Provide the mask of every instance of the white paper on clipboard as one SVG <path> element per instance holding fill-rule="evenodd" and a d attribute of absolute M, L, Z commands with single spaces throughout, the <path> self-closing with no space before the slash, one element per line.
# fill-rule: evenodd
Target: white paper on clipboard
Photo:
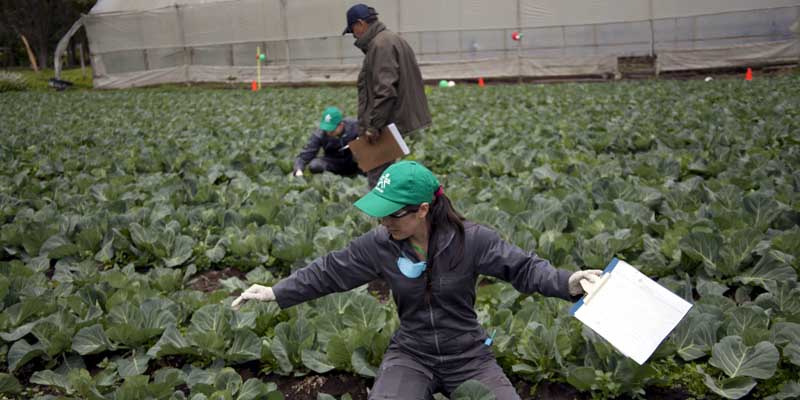
<path fill-rule="evenodd" d="M 609 342 L 618 350 L 641 365 L 649 358 L 659 345 L 688 312 L 692 305 L 646 276 L 627 263 L 614 258 L 606 268 L 594 291 L 573 305 L 570 313 Z"/>

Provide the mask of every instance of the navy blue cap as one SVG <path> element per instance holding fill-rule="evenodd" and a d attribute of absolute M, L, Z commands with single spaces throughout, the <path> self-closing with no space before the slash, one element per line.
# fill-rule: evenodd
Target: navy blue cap
<path fill-rule="evenodd" d="M 347 26 L 342 34 L 352 33 L 351 26 L 359 20 L 366 20 L 370 17 L 379 15 L 378 14 L 373 7 L 370 7 L 364 4 L 359 3 L 349 8 L 346 14 L 347 20 Z"/>

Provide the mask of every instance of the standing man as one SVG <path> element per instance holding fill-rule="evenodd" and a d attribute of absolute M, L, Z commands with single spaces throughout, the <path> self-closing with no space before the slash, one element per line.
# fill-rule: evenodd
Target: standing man
<path fill-rule="evenodd" d="M 343 34 L 352 33 L 356 39 L 355 46 L 362 50 L 365 56 L 358 80 L 358 112 L 359 134 L 370 141 L 374 141 L 390 123 L 395 123 L 402 135 L 406 135 L 431 125 L 431 117 L 424 89 L 424 84 L 414 52 L 408 43 L 378 20 L 378 14 L 375 9 L 364 4 L 357 4 L 347 9 L 347 26 Z M 394 162 L 390 162 L 366 172 L 370 188 L 374 187 L 381 173 Z"/>
<path fill-rule="evenodd" d="M 346 147 L 348 143 L 356 138 L 358 134 L 358 121 L 351 118 L 343 119 L 342 112 L 336 107 L 329 107 L 324 110 L 318 129 L 313 132 L 307 143 L 295 160 L 293 171 L 294 176 L 301 176 L 307 164 L 312 173 L 321 173 L 326 171 L 341 175 L 354 175 L 359 173 L 358 164 L 354 161 L 351 151 Z M 325 154 L 320 158 L 316 157 L 321 147 Z"/>

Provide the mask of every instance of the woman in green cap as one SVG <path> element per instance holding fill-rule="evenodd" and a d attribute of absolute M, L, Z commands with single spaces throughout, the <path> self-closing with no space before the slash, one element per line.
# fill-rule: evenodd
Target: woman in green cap
<path fill-rule="evenodd" d="M 496 361 L 474 309 L 476 279 L 480 273 L 510 282 L 518 291 L 575 300 L 597 280 L 602 270 L 570 271 L 555 269 L 550 263 L 503 240 L 492 229 L 466 220 L 455 209 L 434 175 L 420 163 L 402 160 L 386 169 L 370 192 L 355 203 L 356 208 L 380 220 L 380 225 L 354 240 L 344 249 L 322 256 L 272 287 L 253 285 L 232 302 L 235 309 L 245 300 L 276 301 L 282 309 L 335 292 L 348 291 L 380 277 L 387 282 L 397 307 L 400 325 L 385 353 L 369 399 L 430 399 L 436 391 L 447 395 L 468 379 L 478 380 L 493 391 L 498 400 L 520 398 Z"/>

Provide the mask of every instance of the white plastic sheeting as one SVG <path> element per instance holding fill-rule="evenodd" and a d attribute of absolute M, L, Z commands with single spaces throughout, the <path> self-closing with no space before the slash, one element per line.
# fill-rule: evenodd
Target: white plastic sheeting
<path fill-rule="evenodd" d="M 661 71 L 676 71 L 706 68 L 716 68 L 733 67 L 745 65 L 759 65 L 769 63 L 781 62 L 792 63 L 800 61 L 800 42 L 796 40 L 748 44 L 722 48 L 686 50 L 667 50 L 658 53 L 657 68 Z"/>
<path fill-rule="evenodd" d="M 381 20 L 391 29 L 404 35 L 416 52 L 425 80 L 528 76 L 605 75 L 617 73 L 616 57 L 655 53 L 666 59 L 658 64 L 662 71 L 677 69 L 687 54 L 694 54 L 692 60 L 681 64 L 705 69 L 747 60 L 735 55 L 722 62 L 715 58 L 726 49 L 736 52 L 789 42 L 788 50 L 760 53 L 759 62 L 784 61 L 796 49 L 797 35 L 790 28 L 800 17 L 800 0 L 377 0 L 366 2 L 378 10 Z M 248 82 L 256 77 L 256 48 L 267 53 L 263 82 L 354 82 L 363 56 L 353 45 L 352 35 L 342 36 L 347 8 L 358 0 L 100 0 L 83 20 L 89 37 L 97 87 L 125 87 L 188 81 Z M 511 40 L 513 30 L 523 33 L 522 41 Z"/>

